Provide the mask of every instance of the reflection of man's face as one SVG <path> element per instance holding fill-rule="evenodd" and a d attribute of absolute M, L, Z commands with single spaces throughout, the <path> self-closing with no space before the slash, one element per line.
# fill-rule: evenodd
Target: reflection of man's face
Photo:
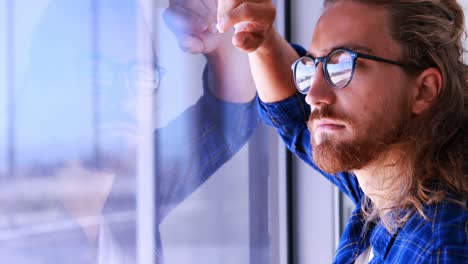
<path fill-rule="evenodd" d="M 110 11 L 102 10 L 101 14 L 98 19 L 98 29 L 96 51 L 90 58 L 91 73 L 95 72 L 91 79 L 92 89 L 95 93 L 96 107 L 95 118 L 98 120 L 96 146 L 103 159 L 102 165 L 106 165 L 106 157 L 112 159 L 118 157 L 120 161 L 135 158 L 137 93 L 144 89 L 149 96 L 154 88 L 155 69 L 151 51 L 149 32 L 138 15 L 131 13 L 127 15 Z"/>
<path fill-rule="evenodd" d="M 26 97 L 32 97 L 30 91 L 34 89 L 34 98 L 26 98 L 20 113 L 18 125 L 20 148 L 18 152 L 19 158 L 47 163 L 60 163 L 64 161 L 79 160 L 82 165 L 90 167 L 112 168 L 125 171 L 132 167 L 135 159 L 136 111 L 136 97 L 140 88 L 150 91 L 154 88 L 156 77 L 150 38 L 147 30 L 131 1 L 104 1 L 99 7 L 96 18 L 92 16 L 93 10 L 85 4 L 73 4 L 80 6 L 74 15 L 66 15 L 67 10 L 59 10 L 50 14 L 46 11 L 43 18 L 51 23 L 40 24 L 35 35 L 39 37 L 40 41 L 33 40 L 34 51 L 31 55 L 31 70 L 33 77 L 28 83 Z M 47 149 L 48 153 L 41 153 L 37 148 Z M 51 54 L 49 58 L 38 54 Z M 33 116 L 35 121 L 30 122 Z"/>
<path fill-rule="evenodd" d="M 393 143 L 397 140 L 410 113 L 407 98 L 409 81 L 401 68 L 391 65 L 368 60 L 362 60 L 358 59 L 353 80 L 348 86 L 342 89 L 334 89 L 328 85 L 319 67 L 318 76 L 305 100 L 312 106 L 312 114 L 308 125 L 311 131 L 314 160 L 321 169 L 330 172 L 336 172 L 353 170 L 362 168 L 374 160 Z M 402 58 L 401 47 L 391 38 L 388 17 L 384 9 L 351 2 L 344 1 L 327 8 L 316 27 L 309 52 L 315 57 L 326 56 L 333 48 L 343 47 L 397 61 Z"/>

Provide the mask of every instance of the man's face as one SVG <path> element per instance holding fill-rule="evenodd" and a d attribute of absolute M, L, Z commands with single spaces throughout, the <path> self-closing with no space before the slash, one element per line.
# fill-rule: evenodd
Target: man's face
<path fill-rule="evenodd" d="M 316 77 L 306 98 L 307 103 L 311 105 L 311 115 L 308 125 L 312 135 L 311 142 L 313 149 L 313 157 L 318 166 L 325 171 L 333 173 L 361 169 L 368 165 L 386 151 L 390 145 L 397 142 L 410 116 L 409 95 L 411 80 L 399 66 L 358 58 L 353 78 L 349 85 L 341 89 L 332 88 L 326 81 L 320 64 L 317 69 Z M 323 13 L 316 27 L 310 48 L 309 53 L 315 57 L 327 56 L 334 48 L 345 48 L 395 61 L 400 61 L 402 57 L 401 47 L 391 38 L 389 19 L 387 13 L 383 8 L 348 2 L 342 2 L 329 6 Z"/>

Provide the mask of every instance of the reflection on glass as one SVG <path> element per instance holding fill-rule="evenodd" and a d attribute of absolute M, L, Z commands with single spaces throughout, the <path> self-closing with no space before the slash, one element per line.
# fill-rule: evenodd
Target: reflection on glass
<path fill-rule="evenodd" d="M 134 263 L 136 255 L 135 244 L 135 170 L 136 139 L 135 92 L 143 82 L 144 89 L 155 89 L 156 69 L 149 44 L 146 58 L 140 58 L 141 50 L 137 50 L 136 30 L 139 17 L 134 3 L 127 1 L 49 1 L 35 24 L 29 36 L 18 27 L 17 37 L 31 38 L 24 78 L 18 81 L 15 93 L 14 148 L 14 172 L 2 186 L 2 213 L 5 217 L 1 224 L 1 254 L 10 263 Z M 140 71 L 151 72 L 153 76 L 146 76 L 144 80 L 137 79 Z M 22 17 L 18 15 L 14 22 L 20 25 Z M 28 13 L 27 9 L 19 9 L 20 13 Z"/>
<path fill-rule="evenodd" d="M 14 39 L 21 43 L 15 52 L 15 76 L 14 97 L 4 97 L 7 85 L 1 84 L 0 163 L 0 255 L 5 263 L 100 263 L 104 264 L 137 263 L 137 191 L 138 147 L 154 145 L 155 163 L 146 165 L 155 167 L 155 194 L 145 198 L 156 205 L 154 229 L 155 247 L 152 251 L 158 264 L 166 260 L 170 263 L 192 263 L 191 252 L 198 250 L 210 256 L 194 263 L 217 263 L 228 256 L 235 263 L 246 263 L 256 248 L 250 250 L 250 219 L 258 217 L 250 212 L 248 153 L 245 149 L 233 163 L 220 168 L 241 149 L 256 129 L 257 119 L 254 91 L 248 67 L 235 68 L 247 62 L 246 56 L 234 56 L 229 34 L 222 36 L 207 28 L 198 38 L 205 49 L 180 45 L 186 51 L 204 55 L 208 62 L 199 63 L 198 69 L 182 68 L 180 61 L 166 60 L 168 54 L 183 54 L 177 47 L 166 50 L 156 49 L 166 40 L 152 36 L 154 25 L 143 15 L 145 10 L 139 1 L 120 0 L 80 1 L 52 0 L 36 3 L 38 9 L 17 5 L 18 15 L 12 22 L 16 27 Z M 164 126 L 155 130 L 152 138 L 137 138 L 141 113 L 137 113 L 143 95 L 156 103 L 156 116 L 166 116 L 165 105 L 181 105 L 182 98 L 174 96 L 175 90 L 188 93 L 198 87 L 202 95 L 197 97 Z M 157 21 L 161 20 L 160 11 L 166 9 L 167 34 L 180 40 L 184 36 L 178 27 L 194 18 L 186 12 L 215 12 L 216 1 L 177 2 L 185 7 L 184 15 L 178 14 L 173 2 L 169 7 L 155 4 Z M 208 214 L 205 227 L 197 225 L 202 232 L 193 232 L 199 214 Z M 172 88 L 171 75 L 175 75 L 185 84 Z M 9 153 L 6 143 L 10 139 L 15 153 Z M 11 158 L 13 170 L 9 171 L 5 161 Z M 172 23 L 175 16 L 181 19 L 179 24 Z M 3 52 L 8 49 L 3 41 L 0 46 Z M 2 78 L 9 70 L 0 68 Z M 230 66 L 224 65 L 227 58 L 232 59 Z M 14 132 L 14 137 L 8 138 L 9 129 Z M 12 109 L 15 114 L 12 118 L 7 113 Z M 164 70 L 168 73 L 166 83 L 163 74 Z M 225 54 L 226 58 L 219 60 L 219 54 Z M 151 119 L 154 113 L 148 113 L 146 118 Z M 217 171 L 217 176 L 206 182 Z M 228 219 L 222 223 L 216 219 Z"/>

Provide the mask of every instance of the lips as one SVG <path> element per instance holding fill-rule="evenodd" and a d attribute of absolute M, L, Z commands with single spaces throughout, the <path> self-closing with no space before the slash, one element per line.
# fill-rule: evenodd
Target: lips
<path fill-rule="evenodd" d="M 335 120 L 329 119 L 315 119 L 317 120 L 313 120 L 312 123 L 313 131 L 317 132 L 320 131 L 327 131 L 331 132 L 340 130 L 345 128 L 346 126 L 340 122 Z"/>

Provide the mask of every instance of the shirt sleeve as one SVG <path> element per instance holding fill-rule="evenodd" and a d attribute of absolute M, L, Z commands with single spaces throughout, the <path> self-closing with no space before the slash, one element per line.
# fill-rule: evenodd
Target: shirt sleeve
<path fill-rule="evenodd" d="M 260 117 L 269 125 L 274 126 L 285 143 L 288 149 L 316 170 L 334 184 L 347 195 L 348 195 L 355 204 L 359 203 L 363 195 L 355 176 L 350 173 L 344 172 L 336 174 L 332 174 L 326 173 L 319 169 L 313 161 L 312 156 L 312 150 L 310 142 L 310 133 L 307 127 L 307 123 L 310 112 L 310 107 L 305 101 L 305 95 L 301 94 L 297 93 L 282 101 L 273 103 L 265 103 L 258 99 Z M 305 50 L 301 47 L 293 44 L 293 46 L 300 56 L 305 55 Z"/>
<path fill-rule="evenodd" d="M 202 184 L 219 168 L 244 146 L 256 128 L 259 120 L 256 100 L 246 103 L 232 103 L 221 100 L 209 92 L 207 78 L 207 69 L 203 74 L 204 94 L 198 101 L 165 127 L 155 131 L 156 196 L 157 218 L 158 224 L 175 207 L 185 199 Z"/>

